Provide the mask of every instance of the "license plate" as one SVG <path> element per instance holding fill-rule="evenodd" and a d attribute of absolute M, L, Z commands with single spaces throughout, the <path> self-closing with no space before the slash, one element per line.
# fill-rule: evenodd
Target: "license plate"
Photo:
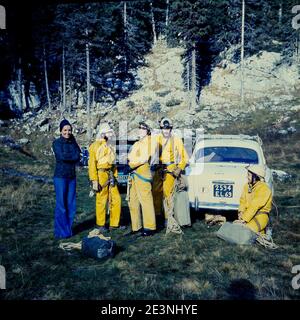
<path fill-rule="evenodd" d="M 213 189 L 213 193 L 214 197 L 228 198 L 232 198 L 233 196 L 233 185 L 229 184 L 214 184 Z"/>
<path fill-rule="evenodd" d="M 118 182 L 127 182 L 128 178 L 128 175 L 119 175 L 118 178 Z"/>

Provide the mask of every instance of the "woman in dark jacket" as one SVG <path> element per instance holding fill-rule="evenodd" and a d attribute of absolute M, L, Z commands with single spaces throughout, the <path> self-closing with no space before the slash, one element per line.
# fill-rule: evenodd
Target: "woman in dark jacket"
<path fill-rule="evenodd" d="M 56 196 L 55 220 L 54 233 L 56 238 L 67 238 L 72 236 L 72 225 L 76 211 L 76 180 L 75 165 L 80 159 L 80 149 L 72 133 L 72 126 L 65 118 L 60 124 L 60 128 L 61 136 L 53 142 L 52 146 L 56 160 L 56 164 L 54 176 L 54 184 Z"/>

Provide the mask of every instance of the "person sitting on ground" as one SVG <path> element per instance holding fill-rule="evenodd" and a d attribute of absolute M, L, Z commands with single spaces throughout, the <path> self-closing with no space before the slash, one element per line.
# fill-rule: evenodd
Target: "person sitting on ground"
<path fill-rule="evenodd" d="M 254 232 L 264 234 L 269 221 L 269 214 L 271 210 L 272 204 L 272 192 L 269 187 L 264 180 L 265 176 L 265 170 L 264 166 L 258 165 L 252 165 L 245 167 L 248 171 L 248 183 L 244 186 L 242 194 L 240 200 L 240 204 L 239 208 L 238 219 L 236 222 L 244 224 Z"/>

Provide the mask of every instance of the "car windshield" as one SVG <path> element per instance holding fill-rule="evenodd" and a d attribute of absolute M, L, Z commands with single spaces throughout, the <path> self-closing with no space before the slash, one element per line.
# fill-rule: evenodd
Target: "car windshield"
<path fill-rule="evenodd" d="M 217 162 L 234 162 L 239 163 L 258 164 L 258 155 L 256 151 L 252 149 L 240 147 L 235 147 L 218 146 L 214 147 L 208 147 L 202 148 L 196 151 L 195 158 L 195 162 L 198 163 L 202 162 L 206 163 Z"/>

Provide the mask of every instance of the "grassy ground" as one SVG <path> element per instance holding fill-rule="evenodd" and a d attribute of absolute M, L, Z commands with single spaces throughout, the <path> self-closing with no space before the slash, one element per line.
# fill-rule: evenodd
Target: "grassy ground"
<path fill-rule="evenodd" d="M 217 238 L 215 233 L 219 227 L 208 228 L 199 215 L 193 212 L 193 226 L 184 230 L 184 235 L 167 235 L 162 231 L 149 238 L 142 238 L 130 243 L 130 238 L 122 237 L 126 231 L 113 230 L 110 235 L 118 244 L 118 252 L 114 259 L 110 259 L 100 262 L 83 256 L 78 252 L 67 253 L 58 248 L 59 242 L 53 238 L 53 214 L 55 202 L 53 186 L 39 183 L 26 181 L 22 178 L 9 177 L 0 173 L 0 264 L 5 266 L 7 273 L 7 290 L 0 290 L 0 297 L 4 299 L 241 299 L 300 299 L 300 292 L 292 288 L 291 283 L 293 276 L 291 272 L 292 266 L 300 264 L 299 240 L 300 236 L 299 222 L 300 190 L 300 156 L 299 133 L 282 138 L 268 135 L 264 125 L 256 129 L 264 138 L 266 155 L 270 167 L 287 171 L 293 174 L 293 178 L 285 182 L 277 181 L 275 185 L 275 200 L 279 209 L 279 220 L 275 220 L 274 231 L 274 241 L 279 245 L 279 249 L 272 251 L 259 246 L 246 247 L 230 245 Z M 94 200 L 88 197 L 89 188 L 86 169 L 80 169 L 78 173 L 78 210 L 75 222 L 75 235 L 72 241 L 77 242 L 93 228 L 94 218 Z M 33 160 L 23 155 L 2 147 L 0 155 L 0 167 L 8 167 L 36 174 L 51 176 L 53 171 L 53 158 Z M 223 130 L 230 132 L 237 130 L 248 133 L 255 123 L 245 125 Z M 123 198 L 123 221 L 128 223 L 128 207 Z M 261 120 L 261 116 L 257 114 L 257 119 Z"/>

